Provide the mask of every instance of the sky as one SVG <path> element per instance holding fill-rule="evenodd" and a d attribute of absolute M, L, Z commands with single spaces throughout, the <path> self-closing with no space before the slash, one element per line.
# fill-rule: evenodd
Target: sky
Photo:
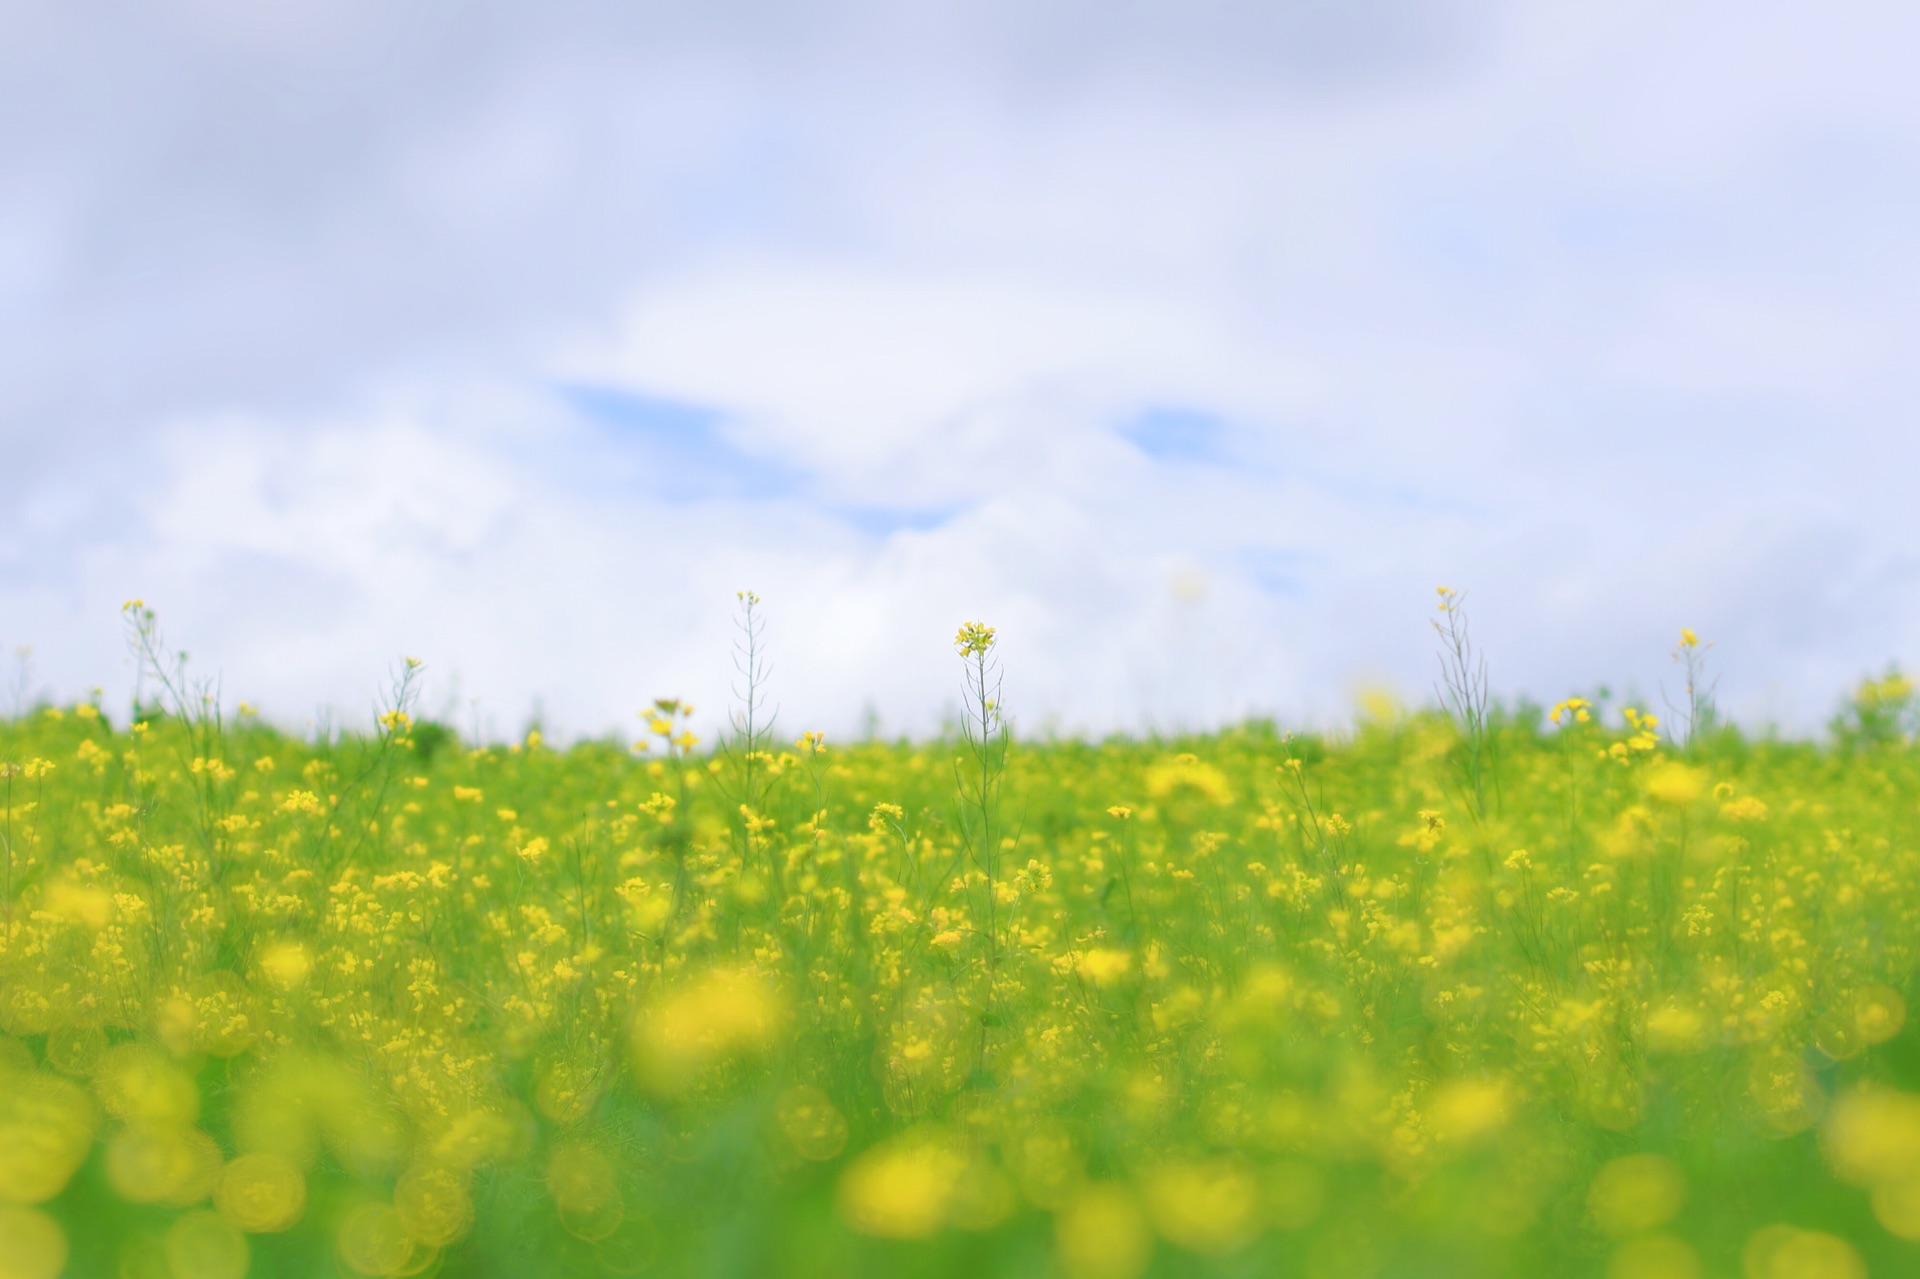
<path fill-rule="evenodd" d="M 14 703 L 133 689 L 119 606 L 144 598 L 193 669 L 290 727 L 365 717 L 403 654 L 426 662 L 423 709 L 475 735 L 627 733 L 654 696 L 690 697 L 710 726 L 728 705 L 738 590 L 760 596 L 782 733 L 934 732 L 962 695 L 953 632 L 970 619 L 998 627 L 1007 706 L 1023 734 L 1165 733 L 1260 717 L 1338 724 L 1367 687 L 1432 698 L 1435 586 L 1461 590 L 1497 695 L 1548 701 L 1603 686 L 1659 707 L 1682 625 L 1708 639 L 1720 705 L 1748 724 L 1816 729 L 1859 677 L 1920 657 L 1920 79 L 1920 9 L 1906 4 L 1547 0 L 819 0 L 818 4 L 175 0 L 81 5 L 0 0 L 0 630 Z"/>

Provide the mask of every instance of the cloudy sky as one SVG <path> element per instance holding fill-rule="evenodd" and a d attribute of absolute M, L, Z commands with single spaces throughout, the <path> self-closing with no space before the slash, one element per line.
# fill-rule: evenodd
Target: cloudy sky
<path fill-rule="evenodd" d="M 1606 683 L 1656 699 L 1680 625 L 1712 638 L 1722 701 L 1752 722 L 1816 725 L 1861 673 L 1920 658 L 1920 87 L 1913 5 L 1461 0 L 823 0 L 819 4 L 178 0 L 83 5 L 0 0 L 0 646 L 32 652 L 9 686 L 62 697 L 131 687 L 118 605 L 143 596 L 197 668 L 296 727 L 325 707 L 360 715 L 401 653 L 428 662 L 427 708 L 488 732 L 620 730 L 656 694 L 724 704 L 735 590 L 763 597 L 783 728 L 928 730 L 957 699 L 956 625 L 977 617 L 1001 628 L 1009 702 L 1026 732 L 1171 729 L 1261 713 L 1330 722 L 1371 682 L 1429 695 L 1434 585 L 1464 589 L 1497 692 L 1551 699 Z"/>

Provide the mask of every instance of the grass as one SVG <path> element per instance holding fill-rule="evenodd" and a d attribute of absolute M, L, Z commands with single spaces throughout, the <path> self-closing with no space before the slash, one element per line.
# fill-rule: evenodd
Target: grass
<path fill-rule="evenodd" d="M 1683 745 L 1649 717 L 1573 699 L 1547 712 L 1492 702 L 1452 597 L 1444 710 L 1377 710 L 1340 736 L 1286 735 L 1263 723 L 1175 741 L 1014 742 L 1003 733 L 988 629 L 962 632 L 972 726 L 945 742 L 776 745 L 758 717 L 726 751 L 703 752 L 674 701 L 649 709 L 648 750 L 619 743 L 472 745 L 411 715 L 412 666 L 367 732 L 298 741 L 188 685 L 143 609 L 131 615 L 163 704 L 120 726 L 94 705 L 46 708 L 0 723 L 0 1276 L 596 1275 L 1479 1276 L 1543 1274 L 1814 1279 L 1911 1272 L 1920 1248 L 1920 1037 L 1904 1026 L 1920 934 L 1920 770 L 1907 683 L 1869 680 L 1822 742 L 1754 738 L 1713 722 L 1691 666 Z"/>

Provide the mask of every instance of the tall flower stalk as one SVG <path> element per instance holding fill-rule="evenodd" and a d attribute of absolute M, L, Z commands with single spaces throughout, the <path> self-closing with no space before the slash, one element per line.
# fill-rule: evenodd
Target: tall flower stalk
<path fill-rule="evenodd" d="M 995 1001 L 999 962 L 998 861 L 1000 836 L 998 826 L 999 796 L 1011 740 L 1002 708 L 1002 684 L 994 629 L 978 621 L 962 624 L 955 638 L 955 649 L 962 660 L 966 698 L 961 728 L 968 755 L 955 761 L 955 775 L 961 819 L 959 832 L 968 855 L 985 880 L 986 991 L 981 1024 L 981 1058 L 984 1069 L 990 1031 L 998 1022 Z"/>

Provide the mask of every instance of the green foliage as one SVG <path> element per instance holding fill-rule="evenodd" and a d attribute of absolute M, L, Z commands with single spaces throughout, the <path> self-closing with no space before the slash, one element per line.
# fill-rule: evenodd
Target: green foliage
<path fill-rule="evenodd" d="M 1509 715 L 1490 703 L 1464 643 L 1443 712 L 1374 711 L 1348 736 L 1286 736 L 1265 725 L 1170 741 L 1008 743 L 985 628 L 958 639 L 972 701 L 964 736 L 922 744 L 763 743 L 757 717 L 719 754 L 701 753 L 677 701 L 650 708 L 648 745 L 474 747 L 410 716 L 407 671 L 373 732 L 304 743 L 189 695 L 123 729 L 88 705 L 0 721 L 0 1274 L 89 1275 L 1063 1275 L 1075 1279 L 1202 1275 L 1857 1275 L 1911 1270 L 1920 1223 L 1920 1040 L 1903 1025 L 1920 939 L 1920 766 L 1907 735 L 1911 689 L 1876 680 L 1846 710 L 1832 745 L 1750 739 L 1722 725 L 1676 750 L 1640 709 L 1617 731 L 1583 698 Z"/>
<path fill-rule="evenodd" d="M 1845 751 L 1881 748 L 1902 744 L 1912 735 L 1917 699 L 1912 682 L 1895 668 L 1890 668 L 1882 678 L 1863 680 L 1830 726 L 1836 743 Z"/>

